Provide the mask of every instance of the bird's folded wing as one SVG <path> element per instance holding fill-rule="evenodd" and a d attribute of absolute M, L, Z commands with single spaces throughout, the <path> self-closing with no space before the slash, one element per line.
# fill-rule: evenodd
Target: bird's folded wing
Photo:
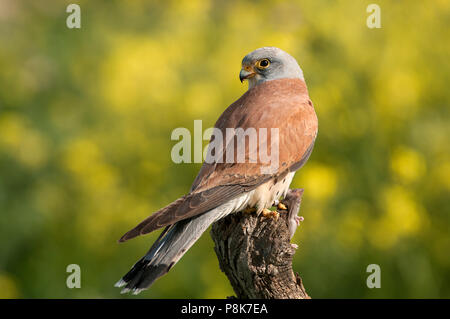
<path fill-rule="evenodd" d="M 138 236 L 149 233 L 164 226 L 170 225 L 184 219 L 198 215 L 217 207 L 226 202 L 238 196 L 243 193 L 250 191 L 271 178 L 271 175 L 262 175 L 254 179 L 249 179 L 244 183 L 237 181 L 237 184 L 222 185 L 211 188 L 201 192 L 196 192 L 188 194 L 178 199 L 150 216 L 120 238 L 118 242 L 123 242 Z"/>

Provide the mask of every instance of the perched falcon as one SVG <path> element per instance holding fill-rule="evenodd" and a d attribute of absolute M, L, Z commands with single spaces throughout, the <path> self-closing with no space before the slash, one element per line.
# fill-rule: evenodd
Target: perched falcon
<path fill-rule="evenodd" d="M 286 194 L 296 171 L 303 166 L 311 154 L 318 130 L 318 123 L 314 108 L 308 94 L 302 71 L 295 59 L 287 53 L 275 47 L 262 47 L 244 56 L 239 77 L 241 81 L 248 80 L 249 90 L 226 109 L 216 122 L 215 128 L 224 133 L 230 128 L 278 129 L 278 138 L 276 149 L 271 141 L 266 143 L 267 153 L 276 152 L 278 165 L 272 170 L 265 170 L 266 162 L 248 160 L 260 150 L 261 144 L 257 145 L 256 149 L 245 145 L 245 161 L 205 161 L 188 194 L 178 199 L 153 214 L 122 236 L 119 241 L 123 242 L 140 235 L 146 234 L 163 227 L 165 228 L 150 249 L 115 286 L 123 287 L 122 294 L 131 291 L 136 294 L 147 288 L 157 279 L 168 272 L 211 224 L 227 215 L 249 208 L 256 208 L 257 213 L 266 212 L 275 201 Z M 222 153 L 233 152 L 241 141 L 235 142 L 237 135 L 223 142 Z"/>

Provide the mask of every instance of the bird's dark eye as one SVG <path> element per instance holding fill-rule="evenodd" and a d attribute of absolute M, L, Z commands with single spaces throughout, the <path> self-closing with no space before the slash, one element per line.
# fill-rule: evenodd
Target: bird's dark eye
<path fill-rule="evenodd" d="M 257 67 L 261 69 L 265 69 L 266 68 L 270 65 L 270 61 L 267 59 L 262 59 L 257 62 Z"/>

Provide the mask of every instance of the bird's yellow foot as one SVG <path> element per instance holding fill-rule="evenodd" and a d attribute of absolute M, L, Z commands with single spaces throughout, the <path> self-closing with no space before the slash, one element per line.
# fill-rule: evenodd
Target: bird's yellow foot
<path fill-rule="evenodd" d="M 284 204 L 280 202 L 277 206 L 279 208 L 277 209 L 283 210 L 287 210 L 287 208 Z"/>
<path fill-rule="evenodd" d="M 279 216 L 279 213 L 276 211 L 272 211 L 266 208 L 264 210 L 263 208 L 262 214 L 264 217 L 269 218 L 275 218 L 273 219 L 278 220 Z"/>

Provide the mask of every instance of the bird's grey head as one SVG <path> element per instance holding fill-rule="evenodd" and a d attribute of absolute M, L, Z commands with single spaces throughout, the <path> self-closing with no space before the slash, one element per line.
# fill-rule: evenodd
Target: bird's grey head
<path fill-rule="evenodd" d="M 248 80 L 249 88 L 250 89 L 257 85 L 267 81 L 284 78 L 298 78 L 303 80 L 303 73 L 296 60 L 292 56 L 280 49 L 275 47 L 264 47 L 255 50 L 245 56 L 242 61 L 242 68 L 240 72 L 240 81 Z"/>

